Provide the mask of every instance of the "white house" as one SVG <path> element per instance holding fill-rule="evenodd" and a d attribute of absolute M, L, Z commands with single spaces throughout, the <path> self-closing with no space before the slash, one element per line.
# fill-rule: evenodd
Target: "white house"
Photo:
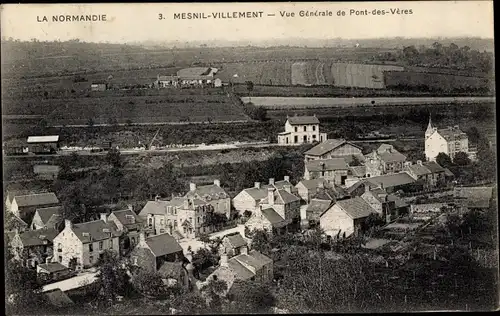
<path fill-rule="evenodd" d="M 471 159 L 475 159 L 475 153 L 469 151 L 468 135 L 461 131 L 458 125 L 444 129 L 439 129 L 432 126 L 431 119 L 429 119 L 429 123 L 425 135 L 425 154 L 427 161 L 435 161 L 435 160 L 439 153 L 443 153 L 449 156 L 453 159 L 456 153 L 461 152 L 467 153 Z"/>
<path fill-rule="evenodd" d="M 319 119 L 315 116 L 295 116 L 291 117 L 287 117 L 287 120 L 285 124 L 285 131 L 278 134 L 278 144 L 300 144 L 318 142 L 322 142 L 327 140 L 327 133 L 320 133 L 319 128 Z"/>

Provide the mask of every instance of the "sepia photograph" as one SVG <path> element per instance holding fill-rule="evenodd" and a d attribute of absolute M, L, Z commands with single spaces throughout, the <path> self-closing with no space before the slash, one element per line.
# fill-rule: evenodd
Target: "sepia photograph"
<path fill-rule="evenodd" d="M 355 2 L 1 4 L 1 81 L 5 303 L 5 315 L 140 315 L 366 313 L 466 311 L 497 311 L 499 307 L 499 264 L 495 71 L 493 1 L 371 1 Z"/>

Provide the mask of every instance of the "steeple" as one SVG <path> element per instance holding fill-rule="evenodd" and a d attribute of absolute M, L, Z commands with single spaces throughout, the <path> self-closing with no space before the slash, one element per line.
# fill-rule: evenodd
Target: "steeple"
<path fill-rule="evenodd" d="M 432 134 L 434 131 L 434 129 L 432 125 L 431 119 L 431 115 L 429 115 L 429 120 L 427 128 L 425 134 L 425 138 L 427 138 L 432 135 Z"/>

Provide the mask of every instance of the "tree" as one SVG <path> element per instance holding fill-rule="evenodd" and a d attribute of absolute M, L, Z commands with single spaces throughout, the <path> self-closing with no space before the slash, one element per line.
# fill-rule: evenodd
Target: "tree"
<path fill-rule="evenodd" d="M 116 168 L 118 168 L 122 167 L 122 163 L 121 158 L 120 151 L 115 148 L 111 148 L 106 155 L 106 161 L 112 166 Z"/>
<path fill-rule="evenodd" d="M 254 85 L 252 81 L 246 81 L 246 87 L 248 92 L 249 100 L 251 103 L 250 94 L 253 91 Z"/>
<path fill-rule="evenodd" d="M 87 125 L 90 127 L 94 126 L 95 122 L 94 119 L 90 118 L 87 120 Z"/>
<path fill-rule="evenodd" d="M 141 294 L 147 297 L 160 298 L 166 298 L 167 294 L 166 288 L 162 280 L 161 275 L 156 272 L 141 271 L 132 277 L 132 281 L 134 288 Z"/>
<path fill-rule="evenodd" d="M 207 284 L 202 287 L 201 291 L 203 295 L 206 299 L 210 308 L 214 312 L 220 314 L 222 310 L 223 298 L 227 292 L 228 288 L 226 282 L 222 280 L 210 279 Z"/>
<path fill-rule="evenodd" d="M 253 231 L 252 242 L 252 248 L 264 254 L 268 255 L 271 251 L 270 240 L 269 236 L 267 232 L 263 230 L 255 230 Z"/>
<path fill-rule="evenodd" d="M 98 279 L 100 287 L 100 296 L 106 304 L 115 301 L 118 295 L 124 295 L 130 292 L 130 279 L 127 273 L 127 269 L 125 263 L 120 260 L 117 254 L 114 251 L 106 250 L 101 254 L 97 264 L 99 270 Z"/>
<path fill-rule="evenodd" d="M 212 266 L 216 266 L 218 263 L 218 257 L 211 251 L 205 248 L 201 248 L 194 254 L 193 255 L 193 259 L 192 263 L 198 272 L 206 269 L 207 268 Z"/>
<path fill-rule="evenodd" d="M 451 159 L 447 154 L 440 152 L 436 157 L 436 162 L 441 166 L 445 168 L 448 168 L 453 166 L 452 160 Z"/>
<path fill-rule="evenodd" d="M 35 271 L 22 266 L 19 261 L 14 261 L 12 260 L 6 263 L 5 286 L 5 293 L 7 314 L 30 314 L 35 313 L 39 306 L 44 306 L 43 298 L 41 294 L 41 285 L 37 281 L 37 275 Z"/>
<path fill-rule="evenodd" d="M 233 314 L 242 314 L 265 313 L 272 313 L 271 308 L 275 302 L 275 297 L 271 290 L 271 284 L 257 281 L 251 282 L 243 282 L 237 281 L 232 285 L 229 296 L 231 303 L 226 305 L 224 313 Z"/>
<path fill-rule="evenodd" d="M 470 158 L 469 158 L 467 153 L 463 152 L 457 152 L 454 157 L 453 162 L 455 165 L 460 166 L 466 166 L 470 164 L 471 162 Z"/>

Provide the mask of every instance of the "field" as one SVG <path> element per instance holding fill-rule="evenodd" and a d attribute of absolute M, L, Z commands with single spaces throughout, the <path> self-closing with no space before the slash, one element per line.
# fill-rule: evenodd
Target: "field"
<path fill-rule="evenodd" d="M 410 89 L 419 88 L 423 90 L 434 91 L 474 90 L 488 90 L 491 84 L 488 78 L 471 76 L 458 75 L 454 75 L 439 73 L 420 72 L 412 71 L 389 71 L 385 73 L 385 83 L 388 88 L 397 88 Z"/>
<path fill-rule="evenodd" d="M 240 83 L 244 83 L 247 81 L 251 81 L 256 85 L 291 85 L 291 63 L 287 62 L 276 62 L 270 61 L 268 62 L 252 62 L 230 63 L 223 64 L 217 76 L 223 80 L 223 82 Z"/>
<path fill-rule="evenodd" d="M 244 103 L 251 102 L 257 106 L 261 106 L 267 109 L 298 109 L 317 108 L 348 107 L 365 106 L 369 107 L 376 106 L 388 106 L 421 105 L 444 104 L 456 103 L 461 104 L 466 104 L 482 102 L 494 102 L 496 98 L 488 97 L 436 97 L 392 98 L 375 97 L 373 98 L 322 98 L 278 97 L 243 97 L 241 98 Z"/>

